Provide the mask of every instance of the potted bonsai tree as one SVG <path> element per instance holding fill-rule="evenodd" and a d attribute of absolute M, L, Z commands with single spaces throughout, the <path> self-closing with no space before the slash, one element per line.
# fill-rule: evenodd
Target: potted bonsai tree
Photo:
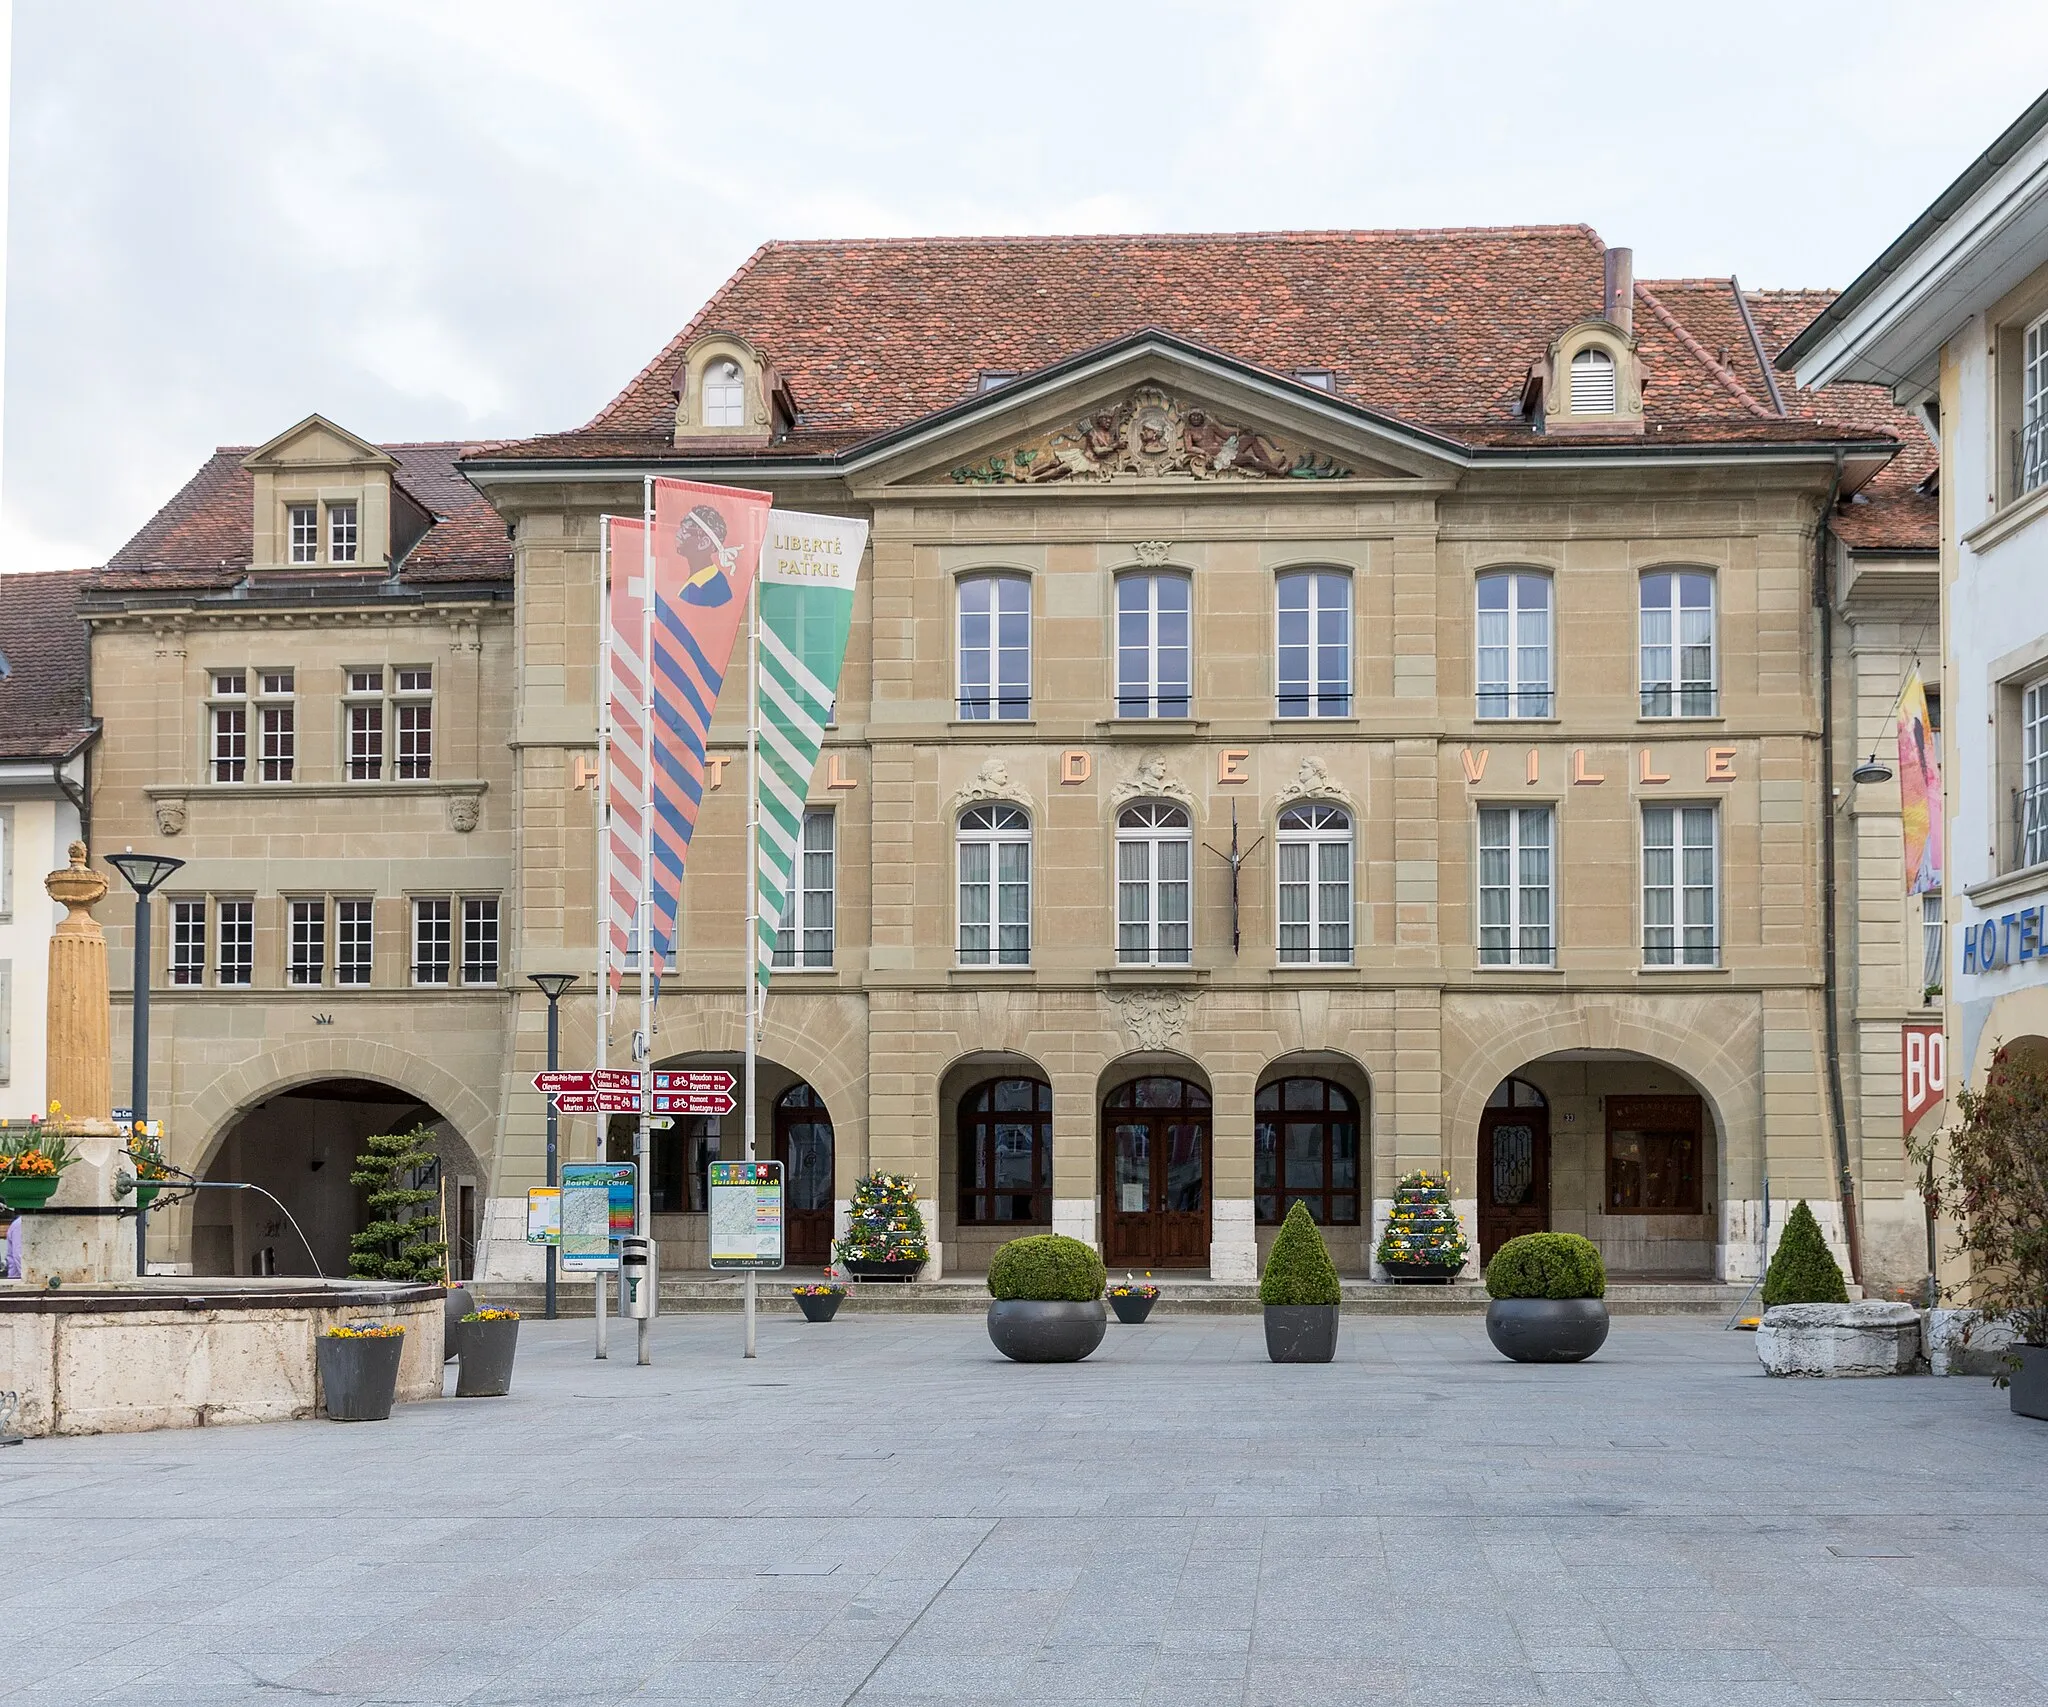
<path fill-rule="evenodd" d="M 835 1244 L 838 1263 L 853 1277 L 865 1280 L 913 1281 L 930 1256 L 927 1236 L 912 1182 L 906 1176 L 876 1172 L 858 1179 L 850 1207 L 848 1233 Z"/>
<path fill-rule="evenodd" d="M 461 1360 L 456 1391 L 458 1397 L 501 1396 L 510 1393 L 520 1317 L 515 1309 L 487 1307 L 466 1312 L 458 1321 L 456 1343 Z"/>
<path fill-rule="evenodd" d="M 1447 1284 L 1465 1263 L 1469 1247 L 1451 1202 L 1448 1175 L 1417 1170 L 1401 1177 L 1389 1218 L 1374 1255 L 1392 1282 L 1414 1284 Z"/>
<path fill-rule="evenodd" d="M 1106 1274 L 1101 1258 L 1088 1244 L 1060 1234 L 1040 1234 L 1012 1240 L 999 1247 L 991 1261 L 987 1284 L 994 1299 L 987 1314 L 988 1333 L 998 1350 L 1013 1361 L 1036 1362 L 1080 1361 L 1099 1346 L 1106 1331 L 1107 1314 L 1102 1301 Z"/>
<path fill-rule="evenodd" d="M 2015 1338 L 1998 1381 L 2007 1386 L 2013 1413 L 2048 1421 L 2048 1064 L 2037 1054 L 2001 1049 L 1982 1089 L 1956 1092 L 1957 1123 L 1945 1133 L 1941 1151 L 1930 1141 L 1921 1152 L 1938 1182 L 1933 1204 L 1946 1207 L 1957 1217 L 1955 1252 L 1972 1263 L 1969 1303 L 2010 1326 Z"/>
<path fill-rule="evenodd" d="M 342 1422 L 388 1419 L 393 1404 L 402 1353 L 404 1329 L 399 1323 L 368 1322 L 338 1323 L 321 1334 L 316 1343 L 316 1359 L 325 1412 L 331 1420 Z"/>
<path fill-rule="evenodd" d="M 1600 1348 L 1608 1334 L 1609 1320 L 1604 1298 L 1606 1275 L 1599 1251 L 1589 1240 L 1574 1234 L 1539 1233 L 1519 1236 L 1504 1243 L 1487 1266 L 1485 1280 L 1491 1300 L 1485 1321 L 1490 1341 L 1505 1357 L 1522 1362 L 1573 1362 L 1585 1360 Z"/>
<path fill-rule="evenodd" d="M 845 1289 L 832 1280 L 824 1283 L 801 1284 L 792 1288 L 792 1294 L 807 1321 L 814 1323 L 831 1322 L 846 1294 Z"/>
<path fill-rule="evenodd" d="M 1318 1228 L 1303 1202 L 1296 1201 L 1290 1208 L 1270 1250 L 1260 1287 L 1268 1354 L 1271 1362 L 1330 1362 L 1334 1359 L 1339 1327 L 1341 1292 L 1339 1278 Z"/>
<path fill-rule="evenodd" d="M 1123 1281 L 1110 1286 L 1107 1290 L 1108 1300 L 1119 1322 L 1129 1325 L 1137 1325 L 1145 1322 L 1160 1294 L 1159 1288 L 1149 1283 L 1149 1272 L 1146 1283 L 1134 1282 L 1127 1273 Z"/>
<path fill-rule="evenodd" d="M 350 1183 L 367 1189 L 366 1205 L 373 1219 L 351 1238 L 350 1273 L 354 1277 L 440 1284 L 444 1278 L 447 1249 L 437 1212 L 429 1212 L 439 1194 L 425 1182 L 436 1162 L 430 1129 L 422 1125 L 407 1133 L 371 1135 L 363 1140 L 365 1147 L 349 1177 Z"/>

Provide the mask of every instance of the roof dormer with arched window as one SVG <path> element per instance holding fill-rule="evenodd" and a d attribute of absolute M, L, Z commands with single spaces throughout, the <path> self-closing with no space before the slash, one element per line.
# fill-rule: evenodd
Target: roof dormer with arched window
<path fill-rule="evenodd" d="M 785 383 L 751 343 L 731 333 L 709 333 L 697 339 L 685 353 L 676 373 L 675 439 L 678 444 L 697 439 L 742 440 L 765 444 L 791 427 L 795 413 Z"/>
<path fill-rule="evenodd" d="M 1553 343 L 1549 355 L 1549 382 L 1543 389 L 1542 430 L 1547 434 L 1596 433 L 1640 433 L 1643 429 L 1641 387 L 1636 358 L 1636 340 L 1620 327 L 1604 319 L 1583 322 L 1562 333 Z"/>

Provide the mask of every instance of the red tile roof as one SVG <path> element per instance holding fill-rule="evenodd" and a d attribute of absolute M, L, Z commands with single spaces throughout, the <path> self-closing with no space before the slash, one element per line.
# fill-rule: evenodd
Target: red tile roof
<path fill-rule="evenodd" d="M 0 760 L 58 760 L 75 751 L 94 728 L 90 707 L 88 630 L 79 617 L 80 599 L 97 578 L 92 570 L 0 575 L 0 722 Z"/>

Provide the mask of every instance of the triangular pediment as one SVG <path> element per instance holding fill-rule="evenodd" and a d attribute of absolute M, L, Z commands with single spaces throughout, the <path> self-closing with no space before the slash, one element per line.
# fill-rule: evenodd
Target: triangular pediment
<path fill-rule="evenodd" d="M 396 469 L 396 460 L 385 451 L 316 413 L 309 416 L 242 458 L 244 467 L 251 470 L 292 471 L 375 468 Z"/>
<path fill-rule="evenodd" d="M 1304 486 L 1437 480 L 1456 476 L 1462 448 L 1328 396 L 1161 337 L 1138 339 L 1016 381 L 889 436 L 856 458 L 860 486 L 1039 488 L 1050 491 L 1185 484 L 1191 487 Z"/>

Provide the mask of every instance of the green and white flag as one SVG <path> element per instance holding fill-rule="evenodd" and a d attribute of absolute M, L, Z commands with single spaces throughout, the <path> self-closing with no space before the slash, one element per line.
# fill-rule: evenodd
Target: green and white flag
<path fill-rule="evenodd" d="M 805 804 L 836 694 L 849 635 L 855 585 L 869 527 L 863 520 L 772 510 L 759 570 L 758 708 L 757 1000 L 766 997 L 779 925 L 785 916 L 803 840 Z"/>

